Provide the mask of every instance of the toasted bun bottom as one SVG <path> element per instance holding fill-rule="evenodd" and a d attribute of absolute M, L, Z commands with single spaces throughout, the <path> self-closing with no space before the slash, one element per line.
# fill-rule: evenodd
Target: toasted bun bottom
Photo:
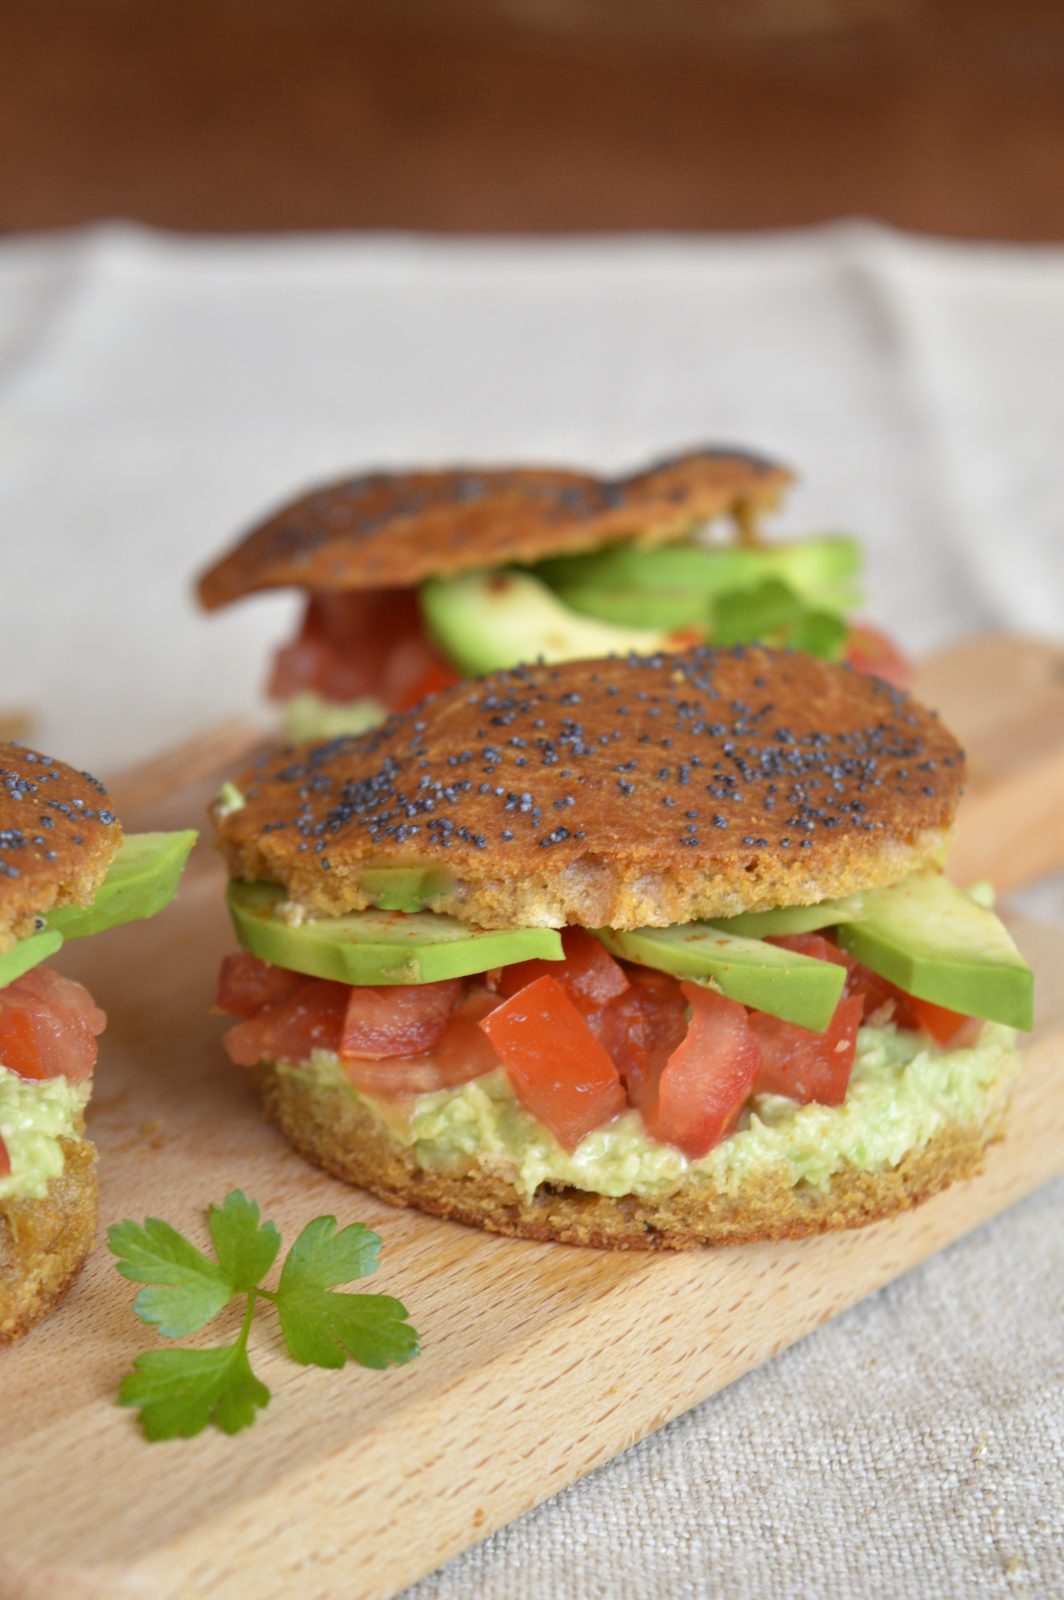
<path fill-rule="evenodd" d="M 682 1249 L 707 1244 L 736 1244 L 792 1238 L 867 1225 L 917 1205 L 958 1179 L 970 1177 L 981 1168 L 986 1146 L 1001 1135 L 1004 1114 L 996 1102 L 983 1122 L 947 1125 L 929 1144 L 906 1155 L 897 1167 L 875 1172 L 845 1170 L 835 1175 L 827 1191 L 794 1187 L 771 1171 L 735 1196 L 720 1195 L 704 1183 L 690 1179 L 667 1196 L 611 1198 L 572 1187 L 542 1186 L 527 1200 L 503 1177 L 476 1164 L 445 1170 L 420 1168 L 411 1152 L 398 1144 L 360 1102 L 320 1088 L 313 1079 L 267 1065 L 258 1069 L 258 1084 L 266 1112 L 299 1152 L 334 1176 L 367 1189 L 384 1200 L 507 1235 L 613 1249 Z"/>
<path fill-rule="evenodd" d="M 96 1147 L 87 1139 L 62 1139 L 64 1171 L 51 1181 L 43 1199 L 18 1198 L 0 1202 L 0 1344 L 15 1340 L 49 1314 L 71 1285 L 91 1252 L 95 1235 L 97 1206 Z"/>

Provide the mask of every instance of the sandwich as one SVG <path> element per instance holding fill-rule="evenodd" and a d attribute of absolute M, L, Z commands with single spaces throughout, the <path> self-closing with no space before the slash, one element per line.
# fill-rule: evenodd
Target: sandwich
<path fill-rule="evenodd" d="M 871 1222 L 912 1205 L 979 1168 L 987 1143 L 999 1135 L 1019 1062 L 1014 1031 L 1032 1025 L 1032 974 L 983 893 L 954 885 L 941 867 L 964 775 L 964 753 L 936 716 L 877 678 L 795 652 L 697 647 L 676 653 L 517 667 L 450 688 L 362 736 L 289 747 L 249 767 L 213 808 L 239 950 L 224 959 L 215 1003 L 235 1020 L 223 1040 L 230 1059 L 253 1072 L 268 1115 L 311 1162 L 386 1199 L 505 1234 L 613 1248 L 669 1248 L 792 1237 Z"/>
<path fill-rule="evenodd" d="M 198 593 L 204 607 L 215 610 L 257 591 L 295 587 L 308 593 L 299 633 L 277 654 L 268 688 L 293 739 L 359 731 L 463 677 L 476 676 L 531 660 L 555 661 L 630 653 L 653 654 L 711 640 L 722 646 L 759 641 L 850 663 L 906 686 L 908 665 L 884 634 L 853 619 L 861 554 L 854 539 L 831 535 L 769 544 L 762 535 L 762 518 L 776 506 L 791 477 L 785 467 L 734 449 L 704 448 L 615 480 L 555 469 L 470 469 L 368 474 L 317 489 L 275 512 L 201 576 Z"/>
<path fill-rule="evenodd" d="M 96 1217 L 96 1149 L 85 1134 L 85 1115 L 105 1014 L 82 985 L 44 964 L 68 941 L 154 914 L 171 901 L 196 833 L 124 835 L 101 784 L 87 774 L 19 744 L 0 742 L 0 1344 L 17 1338 L 44 1317 L 67 1291 L 92 1249 Z"/>

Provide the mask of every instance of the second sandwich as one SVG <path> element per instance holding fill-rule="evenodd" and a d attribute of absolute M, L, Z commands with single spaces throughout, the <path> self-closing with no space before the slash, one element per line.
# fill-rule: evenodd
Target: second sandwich
<path fill-rule="evenodd" d="M 663 1247 L 791 1236 L 868 1222 L 910 1205 L 979 1167 L 985 1144 L 999 1133 L 1018 1064 L 1012 1029 L 1031 1026 L 1032 976 L 995 913 L 940 870 L 964 774 L 963 753 L 935 716 L 883 682 L 807 657 L 763 649 L 690 652 L 520 668 L 448 690 L 364 736 L 285 750 L 228 786 L 214 813 L 231 870 L 230 907 L 242 952 L 224 963 L 217 1004 L 239 1019 L 225 1039 L 232 1060 L 255 1069 L 266 1106 L 298 1149 L 329 1170 L 391 1199 L 498 1231 L 618 1248 Z"/>

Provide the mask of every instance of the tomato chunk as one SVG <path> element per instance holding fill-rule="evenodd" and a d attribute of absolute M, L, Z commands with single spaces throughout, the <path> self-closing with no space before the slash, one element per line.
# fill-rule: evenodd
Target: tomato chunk
<path fill-rule="evenodd" d="M 684 981 L 681 989 L 692 1010 L 685 1038 L 671 1054 L 656 1081 L 647 1080 L 641 1114 L 652 1137 L 677 1147 L 692 1160 L 705 1155 L 732 1129 L 750 1093 L 761 1059 L 760 1045 L 749 1024 L 746 1008 L 710 989 Z"/>
<path fill-rule="evenodd" d="M 831 1106 L 841 1105 L 845 1098 L 855 1058 L 857 1034 L 862 1019 L 863 1001 L 858 995 L 840 998 L 829 1026 L 821 1034 L 758 1011 L 750 1012 L 750 1024 L 761 1046 L 762 1061 L 754 1082 L 753 1094 L 770 1093 L 783 1095 L 803 1104 L 814 1101 Z"/>
<path fill-rule="evenodd" d="M 11 1165 L 10 1156 L 5 1142 L 1 1134 L 0 1136 L 0 1179 L 9 1176 L 12 1170 Z"/>
<path fill-rule="evenodd" d="M 377 1060 L 393 1057 L 417 1056 L 432 1048 L 443 1034 L 449 1015 L 462 992 L 461 980 L 454 979 L 412 986 L 350 986 L 339 1047 L 341 1057 Z"/>
<path fill-rule="evenodd" d="M 40 1080 L 61 1076 L 75 1082 L 90 1076 L 97 1058 L 96 1036 L 106 1027 L 106 1016 L 83 985 L 43 967 L 36 967 L 0 990 L 0 1063 L 25 1079 Z"/>
<path fill-rule="evenodd" d="M 540 977 L 549 976 L 561 985 L 578 1010 L 586 1017 L 629 988 L 629 981 L 622 967 L 593 935 L 583 928 L 569 927 L 562 931 L 564 958 L 561 962 L 533 959 L 500 969 L 493 982 L 495 991 L 505 996 L 514 995 Z"/>
<path fill-rule="evenodd" d="M 267 691 L 273 699 L 286 699 L 300 691 L 313 690 L 329 702 L 342 703 L 373 696 L 392 710 L 404 709 L 459 678 L 426 635 L 414 588 L 312 594 L 308 602 L 297 637 L 277 653 Z"/>
<path fill-rule="evenodd" d="M 303 981 L 300 975 L 282 967 L 269 964 L 246 952 L 242 951 L 225 956 L 220 970 L 214 1005 L 221 1012 L 243 1018 L 251 1018 L 266 1005 L 276 1003 L 288 997 Z"/>
<path fill-rule="evenodd" d="M 338 1052 L 348 1001 L 349 986 L 324 980 L 303 979 L 287 998 L 265 1006 L 258 1014 L 239 1023 L 223 1036 L 223 1045 L 231 1060 L 240 1066 L 254 1066 L 265 1060 L 302 1061 L 316 1048 Z"/>
<path fill-rule="evenodd" d="M 897 688 L 911 689 L 914 675 L 912 665 L 886 633 L 867 623 L 857 622 L 850 625 L 845 652 L 845 659 L 856 671 L 878 677 Z"/>
<path fill-rule="evenodd" d="M 448 1018 L 442 1034 L 428 1053 L 404 1059 L 373 1060 L 353 1059 L 345 1060 L 345 1071 L 353 1085 L 367 1093 L 388 1096 L 425 1093 L 455 1087 L 496 1070 L 501 1065 L 497 1053 L 478 1023 L 499 1004 L 494 996 L 482 994 L 468 997 Z"/>
<path fill-rule="evenodd" d="M 588 1017 L 589 1024 L 616 1064 L 626 1088 L 629 1103 L 637 1107 L 643 1103 L 647 1081 L 652 1076 L 655 1083 L 668 1058 L 682 1042 L 687 1032 L 687 1003 L 677 979 L 652 969 L 628 968 L 629 988 Z"/>
<path fill-rule="evenodd" d="M 504 1064 L 515 1095 L 537 1120 L 549 1128 L 566 1150 L 574 1150 L 585 1136 L 626 1109 L 626 1097 L 617 1068 L 566 991 L 553 977 L 541 976 L 495 1008 L 480 1024 Z"/>
<path fill-rule="evenodd" d="M 983 1024 L 980 1020 L 913 996 L 903 996 L 907 1011 L 913 1017 L 910 1025 L 920 1028 L 937 1044 L 944 1047 L 961 1048 L 975 1043 L 981 1033 Z"/>

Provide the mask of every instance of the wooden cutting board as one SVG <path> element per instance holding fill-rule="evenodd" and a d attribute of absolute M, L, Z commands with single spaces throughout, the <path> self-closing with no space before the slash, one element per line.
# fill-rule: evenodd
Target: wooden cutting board
<path fill-rule="evenodd" d="M 87 983 L 111 1017 L 97 1076 L 91 1128 L 101 1150 L 101 1221 L 159 1213 L 203 1241 L 205 1208 L 237 1184 L 259 1201 L 289 1241 L 309 1218 L 324 1211 L 380 1229 L 386 1246 L 374 1287 L 402 1297 L 423 1337 L 423 1355 L 408 1368 L 381 1374 L 351 1368 L 338 1375 L 300 1368 L 288 1359 L 265 1318 L 253 1337 L 253 1360 L 274 1398 L 250 1433 L 148 1447 L 113 1396 L 134 1355 L 156 1341 L 129 1311 L 133 1292 L 101 1249 L 51 1321 L 1 1356 L 0 1600 L 119 1596 L 370 1600 L 391 1594 L 544 1499 L 1064 1170 L 1064 935 L 1026 922 L 1016 932 L 1038 975 L 1038 1020 L 1005 1141 L 991 1152 L 985 1174 L 906 1216 L 861 1232 L 796 1243 L 667 1256 L 615 1255 L 498 1239 L 418 1214 L 395 1211 L 308 1168 L 261 1119 L 244 1077 L 226 1063 L 218 1042 L 224 1023 L 206 1013 L 219 957 L 230 946 L 219 863 L 201 846 L 176 905 L 164 918 L 67 947 L 58 964 Z M 241 726 L 224 730 L 119 780 L 115 796 L 131 827 L 195 821 L 205 797 L 259 735 Z M 203 1344 L 228 1336 L 224 1317 L 204 1333 Z"/>
<path fill-rule="evenodd" d="M 952 645 L 920 664 L 914 693 L 939 712 L 968 752 L 968 778 L 950 860 L 951 871 L 961 882 L 990 879 L 1001 894 L 1014 891 L 1064 867 L 1064 648 L 1008 633 L 981 636 Z"/>

